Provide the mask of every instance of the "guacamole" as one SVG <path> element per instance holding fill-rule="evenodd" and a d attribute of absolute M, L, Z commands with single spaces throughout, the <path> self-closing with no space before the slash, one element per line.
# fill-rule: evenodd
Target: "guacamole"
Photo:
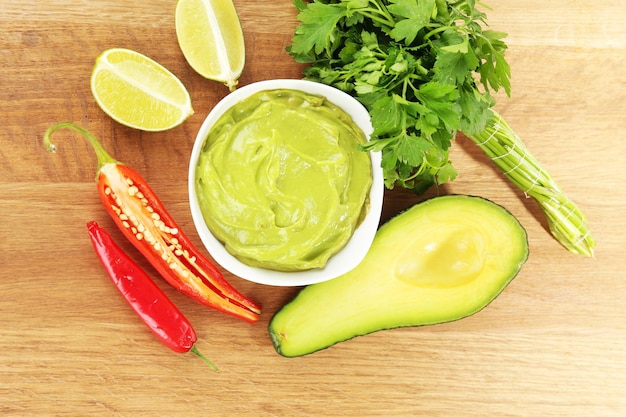
<path fill-rule="evenodd" d="M 296 271 L 324 267 L 329 259 L 347 244 L 356 228 L 367 212 L 369 192 L 372 184 L 372 169 L 369 154 L 358 149 L 358 144 L 368 139 L 347 113 L 323 97 L 288 89 L 259 91 L 229 109 L 215 124 L 206 138 L 198 160 L 195 185 L 203 217 L 214 236 L 225 245 L 227 250 L 246 265 L 281 271 Z"/>

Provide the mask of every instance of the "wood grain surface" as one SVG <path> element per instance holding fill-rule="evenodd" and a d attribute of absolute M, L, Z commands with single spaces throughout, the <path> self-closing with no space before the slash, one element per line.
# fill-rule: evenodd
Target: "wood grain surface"
<path fill-rule="evenodd" d="M 0 414 L 10 416 L 478 416 L 589 417 L 626 415 L 626 319 L 625 192 L 626 14 L 622 0 L 489 0 L 490 27 L 509 33 L 507 56 L 512 68 L 512 98 L 498 97 L 497 108 L 573 200 L 583 209 L 599 245 L 594 259 L 568 253 L 549 234 L 538 206 L 509 184 L 470 141 L 459 135 L 450 154 L 461 175 L 437 192 L 481 195 L 503 205 L 519 218 L 528 231 L 531 255 L 520 274 L 488 308 L 469 318 L 437 326 L 391 330 L 360 337 L 306 357 L 287 359 L 276 354 L 265 331 L 270 317 L 299 290 L 258 285 L 227 274 L 232 284 L 264 306 L 260 322 L 250 325 L 201 306 L 157 281 L 196 326 L 200 339 L 197 346 L 221 368 L 215 374 L 193 355 L 177 355 L 161 345 L 134 315 L 110 283 L 91 248 L 84 224 L 95 219 L 152 274 L 148 266 L 121 236 L 101 206 L 94 183 L 95 158 L 90 147 L 77 136 L 58 134 L 59 153 L 50 155 L 42 145 L 42 134 L 52 123 L 71 119 L 93 131 L 114 156 L 137 169 L 150 183 L 181 226 L 199 246 L 186 199 L 188 161 L 195 135 L 208 111 L 228 92 L 224 86 L 201 78 L 186 63 L 177 44 L 174 25 L 175 0 L 128 1 L 116 0 L 0 0 Z M 111 47 L 128 47 L 152 57 L 178 75 L 191 93 L 195 114 L 182 125 L 166 133 L 141 133 L 115 123 L 99 109 L 89 91 L 89 77 L 96 55 Z M 285 52 L 297 22 L 290 0 L 270 1 L 234 0 L 245 32 L 247 63 L 240 84 L 273 78 L 301 78 L 302 70 Z M 384 220 L 421 199 L 397 188 L 385 194 Z"/>

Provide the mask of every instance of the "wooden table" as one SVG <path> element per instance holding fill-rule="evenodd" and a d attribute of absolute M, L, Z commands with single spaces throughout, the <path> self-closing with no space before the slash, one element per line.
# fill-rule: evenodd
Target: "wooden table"
<path fill-rule="evenodd" d="M 509 184 L 472 143 L 460 135 L 450 154 L 461 176 L 438 192 L 481 195 L 503 205 L 519 218 L 528 231 L 531 254 L 521 273 L 489 307 L 468 319 L 432 327 L 397 329 L 358 338 L 307 357 L 288 359 L 276 355 L 265 330 L 270 317 L 299 290 L 258 285 L 227 275 L 230 281 L 265 307 L 260 322 L 252 326 L 196 304 L 157 281 L 193 322 L 200 336 L 198 347 L 221 368 L 215 374 L 193 355 L 176 355 L 160 344 L 133 314 L 107 279 L 90 245 L 84 223 L 95 219 L 124 244 L 100 203 L 93 180 L 96 163 L 91 148 L 75 135 L 58 136 L 59 152 L 51 156 L 40 141 L 47 126 L 68 119 L 90 128 L 114 156 L 141 171 L 177 220 L 199 246 L 187 202 L 187 166 L 194 138 L 205 115 L 227 92 L 224 86 L 201 78 L 185 62 L 177 44 L 174 25 L 175 1 L 96 1 L 0 0 L 0 295 L 0 414 L 10 416 L 446 416 L 626 416 L 626 340 L 625 171 L 626 17 L 622 0 L 587 1 L 490 0 L 490 27 L 510 33 L 508 59 L 512 67 L 513 97 L 498 97 L 498 109 L 573 200 L 583 209 L 599 245 L 594 259 L 569 254 L 549 234 L 538 206 Z M 166 133 L 140 133 L 116 124 L 98 108 L 89 90 L 89 77 L 96 55 L 110 47 L 128 47 L 149 55 L 177 74 L 190 91 L 196 113 L 181 126 Z M 301 78 L 301 68 L 285 52 L 297 22 L 290 1 L 235 0 L 247 42 L 247 64 L 240 84 L 271 78 Z M 386 194 L 384 219 L 420 200 L 411 193 L 395 189 Z M 122 246 L 138 260 L 137 253 L 127 244 Z"/>

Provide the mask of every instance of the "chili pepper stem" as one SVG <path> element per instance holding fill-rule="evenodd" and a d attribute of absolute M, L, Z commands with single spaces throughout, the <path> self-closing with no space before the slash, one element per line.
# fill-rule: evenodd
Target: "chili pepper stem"
<path fill-rule="evenodd" d="M 196 345 L 194 344 L 190 350 L 190 351 L 206 363 L 213 371 L 217 372 L 218 370 L 217 366 L 207 358 L 198 350 Z"/>
<path fill-rule="evenodd" d="M 121 164 L 121 163 L 112 157 L 102 146 L 95 136 L 86 129 L 71 122 L 60 122 L 50 127 L 46 132 L 43 139 L 45 145 L 50 152 L 56 152 L 57 148 L 55 144 L 51 143 L 50 138 L 55 131 L 65 128 L 70 129 L 80 134 L 85 137 L 93 148 L 96 154 L 98 163 L 97 175 L 103 165 L 110 163 Z"/>

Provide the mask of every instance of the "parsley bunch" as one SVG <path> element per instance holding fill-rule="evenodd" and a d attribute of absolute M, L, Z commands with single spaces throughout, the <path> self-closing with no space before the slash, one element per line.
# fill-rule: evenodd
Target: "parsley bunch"
<path fill-rule="evenodd" d="M 495 103 L 488 92 L 503 87 L 508 93 L 510 89 L 510 70 L 503 54 L 506 46 L 502 39 L 506 34 L 484 29 L 485 15 L 476 9 L 474 1 L 412 0 L 316 0 L 310 3 L 296 0 L 301 23 L 288 50 L 298 62 L 313 63 L 305 72 L 306 77 L 334 86 L 357 97 L 370 111 L 374 131 L 371 140 L 364 148 L 382 152 L 382 162 L 387 186 L 391 189 L 396 184 L 422 192 L 435 183 L 441 184 L 454 179 L 458 174 L 448 158 L 448 149 L 458 130 L 466 132 L 483 130 L 489 115 L 489 108 Z"/>
<path fill-rule="evenodd" d="M 333 86 L 354 96 L 368 109 L 374 130 L 368 143 L 362 146 L 363 150 L 380 151 L 386 186 L 391 189 L 396 185 L 412 189 L 419 195 L 432 186 L 454 180 L 458 173 L 449 159 L 449 146 L 459 130 L 480 146 L 511 181 L 526 193 L 536 199 L 546 214 L 553 235 L 572 252 L 592 255 L 595 242 L 590 235 L 581 212 L 561 191 L 547 172 L 541 168 L 516 135 L 493 109 L 495 102 L 492 94 L 502 89 L 510 95 L 510 68 L 504 56 L 507 46 L 503 40 L 507 34 L 488 29 L 486 15 L 476 7 L 476 0 L 310 0 L 293 0 L 299 12 L 298 17 L 300 21 L 288 50 L 297 62 L 310 64 L 305 70 L 305 78 Z"/>

